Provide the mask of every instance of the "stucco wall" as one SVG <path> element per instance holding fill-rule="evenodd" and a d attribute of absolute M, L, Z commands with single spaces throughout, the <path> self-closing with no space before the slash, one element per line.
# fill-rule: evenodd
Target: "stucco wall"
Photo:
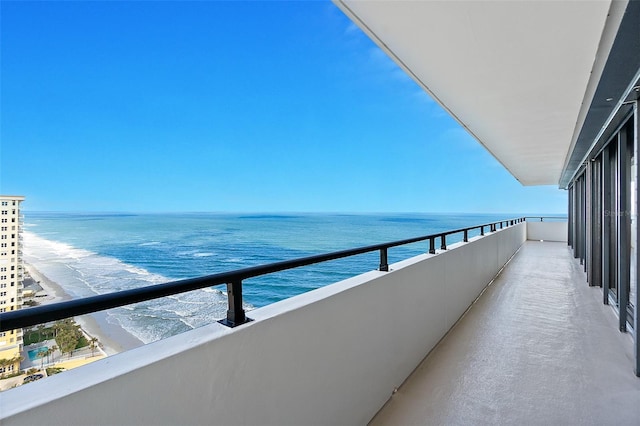
<path fill-rule="evenodd" d="M 567 221 L 551 221 L 543 222 L 535 220 L 531 221 L 529 219 L 526 223 L 527 227 L 527 240 L 542 240 L 546 241 L 567 242 L 568 234 L 568 225 Z"/>
<path fill-rule="evenodd" d="M 233 329 L 213 324 L 98 361 L 92 364 L 0 394 L 2 425 L 37 424 L 58 425 L 81 424 L 207 424 L 298 425 L 321 424 L 366 424 L 412 371 L 464 312 L 526 239 L 526 225 L 522 223 L 470 241 L 452 245 L 448 251 L 434 255 L 425 254 L 391 265 L 391 272 L 373 271 L 248 313 L 255 321 Z"/>

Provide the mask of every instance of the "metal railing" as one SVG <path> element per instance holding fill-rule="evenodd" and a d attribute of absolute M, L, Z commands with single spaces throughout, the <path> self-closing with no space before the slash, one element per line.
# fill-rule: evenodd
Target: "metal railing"
<path fill-rule="evenodd" d="M 388 250 L 391 248 L 429 240 L 429 254 L 436 254 L 436 240 L 440 240 L 440 250 L 447 250 L 447 236 L 462 233 L 462 242 L 468 242 L 470 231 L 479 230 L 479 236 L 485 236 L 485 230 L 492 232 L 526 221 L 524 217 L 515 218 L 413 238 L 316 255 L 246 268 L 195 278 L 176 281 L 105 294 L 24 309 L 0 314 L 0 332 L 21 328 L 137 303 L 223 284 L 227 285 L 228 304 L 227 317 L 219 322 L 232 328 L 252 320 L 245 315 L 242 299 L 242 282 L 247 279 L 305 266 L 339 259 L 376 251 L 380 253 L 379 271 L 389 271 L 388 258 Z"/>
<path fill-rule="evenodd" d="M 568 217 L 566 216 L 536 216 L 530 217 L 529 216 L 525 217 L 526 220 L 533 219 L 538 220 L 538 218 L 540 222 L 542 222 L 546 219 L 547 222 L 568 221 Z"/>

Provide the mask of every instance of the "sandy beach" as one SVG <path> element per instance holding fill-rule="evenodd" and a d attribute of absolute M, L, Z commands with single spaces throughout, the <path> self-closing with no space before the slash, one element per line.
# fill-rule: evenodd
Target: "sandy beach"
<path fill-rule="evenodd" d="M 144 343 L 118 325 L 109 323 L 105 312 L 98 312 L 93 314 L 80 316 L 75 317 L 75 321 L 80 325 L 85 332 L 91 336 L 98 338 L 102 348 L 107 355 L 111 355 L 144 345 Z M 35 299 L 40 305 L 55 303 L 71 299 L 71 296 L 67 293 L 61 285 L 50 279 L 36 269 L 33 265 L 25 263 L 25 268 L 29 274 L 36 282 L 42 290 L 37 292 Z"/>

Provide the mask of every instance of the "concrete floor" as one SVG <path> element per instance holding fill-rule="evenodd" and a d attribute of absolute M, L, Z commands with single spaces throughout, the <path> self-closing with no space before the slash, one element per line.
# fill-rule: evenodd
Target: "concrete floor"
<path fill-rule="evenodd" d="M 603 305 L 601 289 L 588 287 L 585 274 L 565 243 L 527 241 L 492 284 L 452 330 L 417 368 L 369 424 L 378 425 L 640 425 L 640 380 L 633 372 L 632 335 L 617 332 L 617 321 L 612 308 Z"/>

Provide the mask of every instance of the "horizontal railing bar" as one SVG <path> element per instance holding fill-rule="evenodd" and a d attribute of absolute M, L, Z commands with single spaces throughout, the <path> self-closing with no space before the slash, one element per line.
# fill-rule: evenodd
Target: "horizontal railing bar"
<path fill-rule="evenodd" d="M 350 249 L 261 265 L 206 276 L 175 281 L 78 299 L 13 311 L 0 314 L 0 332 L 11 330 L 114 308 L 218 285 L 241 281 L 251 278 L 296 268 L 376 251 L 423 241 L 434 238 L 441 238 L 445 241 L 446 236 L 493 225 L 499 222 L 485 224 L 391 242 Z M 516 218 L 515 223 L 522 222 L 525 218 Z"/>
<path fill-rule="evenodd" d="M 566 216 L 526 216 L 525 219 L 551 219 L 564 220 L 568 220 L 568 217 Z"/>

